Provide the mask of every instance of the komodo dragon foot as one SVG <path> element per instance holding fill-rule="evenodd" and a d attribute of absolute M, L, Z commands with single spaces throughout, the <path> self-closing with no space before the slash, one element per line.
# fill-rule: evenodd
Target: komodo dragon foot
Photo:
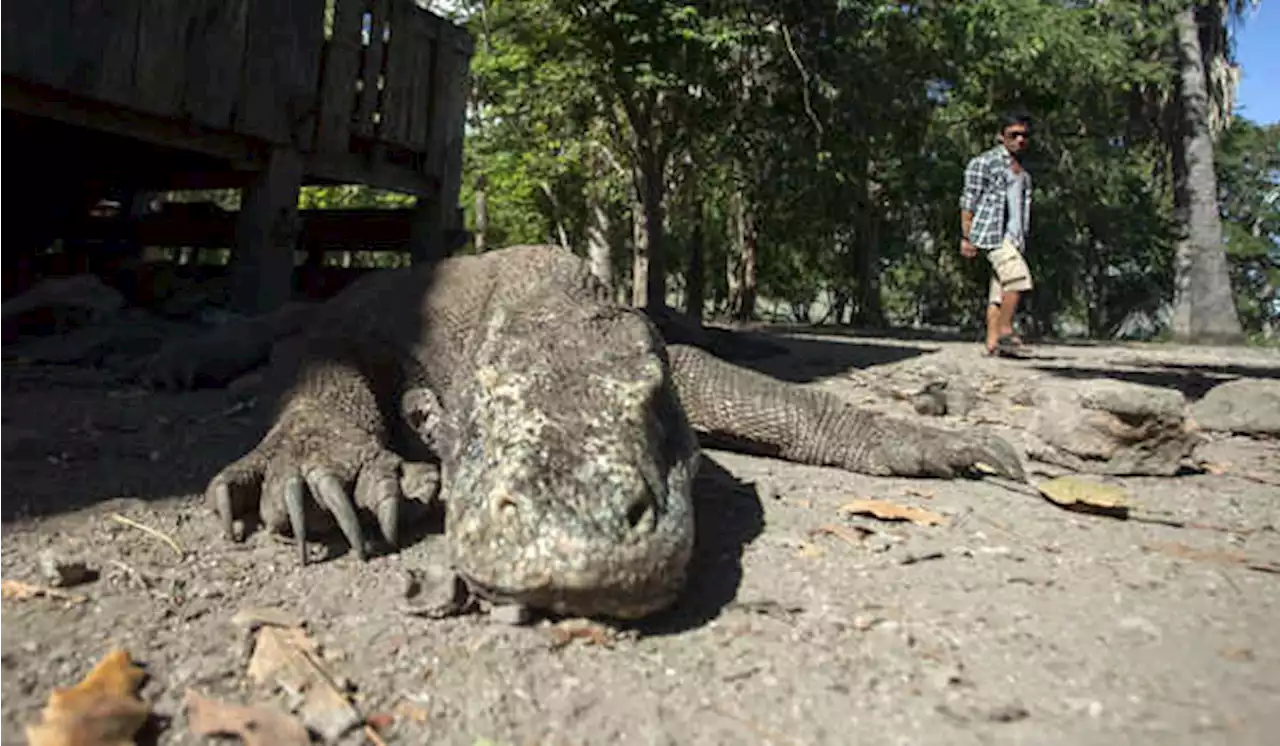
<path fill-rule="evenodd" d="M 206 498 L 219 518 L 229 539 L 238 540 L 236 522 L 257 514 L 266 529 L 290 534 L 298 540 L 300 561 L 307 563 L 306 539 L 309 532 L 330 530 L 335 522 L 360 560 L 368 557 L 358 510 L 373 514 L 381 536 L 393 549 L 396 545 L 402 499 L 431 500 L 438 486 L 438 473 L 432 465 L 407 462 L 383 446 L 378 437 L 329 413 L 320 402 L 295 399 L 255 449 L 217 473 L 206 488 Z"/>

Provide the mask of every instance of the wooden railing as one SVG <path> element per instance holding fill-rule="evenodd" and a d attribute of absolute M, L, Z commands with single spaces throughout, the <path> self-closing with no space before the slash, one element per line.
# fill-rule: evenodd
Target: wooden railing
<path fill-rule="evenodd" d="M 472 41 L 466 32 L 438 16 L 419 9 L 411 0 L 333 0 L 331 27 L 326 29 L 314 150 L 322 157 L 354 155 L 439 178 L 460 178 L 461 160 Z"/>
<path fill-rule="evenodd" d="M 320 178 L 378 185 L 379 171 L 400 171 L 437 181 L 459 178 L 471 40 L 464 30 L 406 0 L 111 0 L 107 2 L 69 2 L 65 0 L 3 0 L 3 76 L 52 91 L 51 96 L 103 104 L 192 125 L 199 129 L 242 135 L 275 146 L 293 147 L 308 156 Z M 370 173 L 370 179 L 350 179 L 352 171 Z M 416 192 L 423 187 L 411 178 L 404 182 Z"/>

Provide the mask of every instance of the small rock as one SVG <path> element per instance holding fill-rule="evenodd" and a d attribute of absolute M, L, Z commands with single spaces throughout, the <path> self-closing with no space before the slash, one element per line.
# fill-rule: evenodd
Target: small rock
<path fill-rule="evenodd" d="M 948 413 L 946 392 L 948 387 L 948 381 L 934 381 L 929 383 L 919 392 L 914 395 L 912 399 L 913 407 L 918 414 L 929 416 L 944 416 Z"/>
<path fill-rule="evenodd" d="M 1028 718 L 1030 714 L 1026 707 L 1018 703 L 1011 703 L 996 707 L 988 711 L 985 715 L 985 718 L 993 722 L 1010 723 L 1020 721 Z"/>
<path fill-rule="evenodd" d="M 462 577 L 453 571 L 441 566 L 431 566 L 421 571 L 406 571 L 404 595 L 411 603 L 403 608 L 404 613 L 434 619 L 438 619 L 465 614 L 476 606 L 476 600 Z"/>
<path fill-rule="evenodd" d="M 762 502 L 770 502 L 782 499 L 783 495 L 780 489 L 771 481 L 764 480 L 756 483 L 755 486 L 757 495 Z"/>
<path fill-rule="evenodd" d="M 941 559 L 945 557 L 945 552 L 938 550 L 927 551 L 907 554 L 899 563 L 903 565 L 910 565 L 931 560 Z"/>
<path fill-rule="evenodd" d="M 231 624 L 236 627 L 251 631 L 263 626 L 292 627 L 300 627 L 303 622 L 298 616 L 282 609 L 272 608 L 248 608 L 238 611 L 231 619 Z"/>
<path fill-rule="evenodd" d="M 46 582 L 52 587 L 69 587 L 93 581 L 99 577 L 99 572 L 91 568 L 83 561 L 75 561 L 64 558 L 52 550 L 43 550 L 39 556 L 40 571 Z"/>
<path fill-rule="evenodd" d="M 1191 406 L 1191 417 L 1198 426 L 1205 429 L 1241 433 L 1259 433 L 1280 434 L 1280 380 L 1250 379 L 1241 379 L 1217 385 Z"/>
<path fill-rule="evenodd" d="M 1149 620 L 1141 617 L 1133 616 L 1122 618 L 1119 622 L 1120 628 L 1127 631 L 1135 631 L 1143 633 L 1153 639 L 1158 639 L 1162 636 L 1159 627 Z"/>
<path fill-rule="evenodd" d="M 496 622 L 513 626 L 520 626 L 528 623 L 531 617 L 530 608 L 522 604 L 505 604 L 492 607 L 489 611 L 490 618 Z"/>

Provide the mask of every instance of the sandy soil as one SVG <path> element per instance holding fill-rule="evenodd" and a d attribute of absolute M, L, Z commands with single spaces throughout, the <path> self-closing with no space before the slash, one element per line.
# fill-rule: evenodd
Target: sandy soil
<path fill-rule="evenodd" d="M 347 679 L 362 712 L 395 715 L 382 737 L 389 743 L 478 744 L 992 744 L 1263 744 L 1280 728 L 1280 576 L 1247 565 L 1280 560 L 1280 443 L 1216 435 L 1201 450 L 1224 473 L 1114 479 L 1137 505 L 1210 528 L 1175 527 L 1065 511 L 1036 496 L 984 481 L 882 479 L 715 451 L 700 479 L 699 547 L 689 591 L 673 612 L 619 633 L 611 645 L 557 638 L 548 620 L 517 627 L 480 614 L 431 621 L 402 612 L 409 570 L 440 565 L 444 539 L 429 520 L 402 551 L 361 563 L 343 552 L 302 569 L 289 542 L 257 533 L 240 546 L 223 540 L 197 495 L 214 470 L 252 445 L 265 427 L 251 387 L 177 395 L 142 392 L 97 369 L 29 365 L 10 359 L 3 368 L 3 578 L 43 583 L 38 560 L 44 550 L 87 560 L 102 576 L 73 590 L 88 601 L 5 600 L 2 648 L 3 742 L 19 743 L 53 687 L 76 682 L 111 646 L 122 646 L 148 668 L 142 695 L 159 717 L 150 737 L 161 744 L 193 744 L 181 703 L 187 688 L 236 702 L 281 703 L 281 695 L 256 689 L 246 678 L 247 637 L 229 621 L 241 608 L 280 608 L 303 618 L 334 674 Z M 983 394 L 976 411 L 954 425 L 1001 422 L 1012 389 L 1037 379 L 1115 377 L 1178 388 L 1195 398 L 1216 382 L 1244 375 L 1280 377 L 1280 356 L 1257 350 L 1192 350 L 1158 346 L 1045 346 L 1036 361 L 985 360 L 970 343 L 795 335 L 781 338 L 790 352 L 757 362 L 763 370 L 908 414 L 910 406 L 893 395 L 938 372 L 975 381 Z M 925 508 L 946 517 L 939 527 L 843 516 L 840 505 L 867 496 Z M 169 535 L 182 551 L 115 518 L 123 516 Z"/>

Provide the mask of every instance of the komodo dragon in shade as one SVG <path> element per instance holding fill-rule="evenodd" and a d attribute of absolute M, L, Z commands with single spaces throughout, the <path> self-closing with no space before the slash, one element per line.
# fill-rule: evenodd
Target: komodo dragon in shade
<path fill-rule="evenodd" d="M 982 462 L 1011 478 L 1025 479 L 1018 455 L 1004 439 L 975 431 L 951 432 L 863 410 L 834 395 L 737 367 L 691 345 L 665 345 L 654 322 L 644 312 L 619 305 L 573 253 L 554 246 L 516 246 L 410 268 L 370 273 L 327 301 L 258 335 L 232 330 L 161 350 L 153 374 L 181 386 L 203 378 L 222 384 L 267 359 L 282 388 L 274 423 L 254 449 L 213 476 L 205 495 L 231 538 L 235 519 L 258 518 L 270 530 L 301 536 L 336 524 L 361 559 L 367 556 L 359 513 L 371 514 L 383 538 L 395 547 L 402 499 L 437 496 L 412 494 L 410 474 L 436 464 L 453 569 L 483 595 L 563 614 L 621 618 L 642 618 L 671 604 L 683 586 L 694 540 L 694 478 L 699 462 L 699 434 L 738 450 L 876 475 L 954 477 Z"/>

